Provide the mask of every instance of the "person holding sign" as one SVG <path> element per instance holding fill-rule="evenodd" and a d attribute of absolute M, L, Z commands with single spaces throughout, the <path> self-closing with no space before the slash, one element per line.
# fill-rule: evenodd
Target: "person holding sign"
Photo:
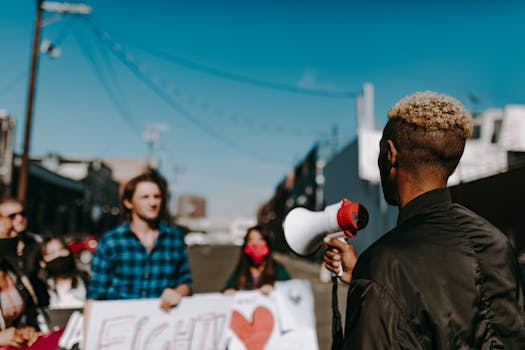
<path fill-rule="evenodd" d="M 8 197 L 0 200 L 0 215 L 9 218 L 12 224 L 12 228 L 18 237 L 17 254 L 20 258 L 17 262 L 19 269 L 29 278 L 41 306 L 43 307 L 49 305 L 49 296 L 47 292 L 47 286 L 38 276 L 40 269 L 38 261 L 43 240 L 41 236 L 28 230 L 28 220 L 25 206 L 19 200 L 15 198 Z"/>
<path fill-rule="evenodd" d="M 20 258 L 17 254 L 18 237 L 16 232 L 13 228 L 10 217 L 0 216 L 0 347 L 7 346 L 16 347 L 29 346 L 35 342 L 38 337 L 40 329 L 39 317 L 43 317 L 38 309 L 38 300 L 29 279 L 19 267 L 18 261 Z"/>
<path fill-rule="evenodd" d="M 223 291 L 227 295 L 239 290 L 251 290 L 258 289 L 265 294 L 269 294 L 273 289 L 274 282 L 278 280 L 289 280 L 290 276 L 284 266 L 279 263 L 272 257 L 271 240 L 269 233 L 260 226 L 255 226 L 248 229 L 244 239 L 238 263 L 225 285 Z"/>
<path fill-rule="evenodd" d="M 340 279 L 350 284 L 347 301 L 347 313 L 343 349 L 523 349 L 525 345 L 525 305 L 524 287 L 513 248 L 505 235 L 484 219 L 461 205 L 453 203 L 447 185 L 448 179 L 456 169 L 472 131 L 472 118 L 460 102 L 449 96 L 426 91 L 414 94 L 399 101 L 388 113 L 389 118 L 380 141 L 378 163 L 384 197 L 388 203 L 399 207 L 397 226 L 378 240 L 358 257 L 351 246 L 336 239 L 324 239 L 328 246 L 324 259 L 328 269 L 335 273 L 344 268 Z"/>
<path fill-rule="evenodd" d="M 190 295 L 192 291 L 192 281 L 187 251 L 182 232 L 163 223 L 162 220 L 167 218 L 167 192 L 165 180 L 155 171 L 134 177 L 124 187 L 121 200 L 122 212 L 125 221 L 122 225 L 103 235 L 99 241 L 92 263 L 92 277 L 88 288 L 85 315 L 87 320 L 93 300 L 107 300 L 153 298 L 160 298 L 160 307 L 166 311 L 178 304 L 182 297 Z"/>

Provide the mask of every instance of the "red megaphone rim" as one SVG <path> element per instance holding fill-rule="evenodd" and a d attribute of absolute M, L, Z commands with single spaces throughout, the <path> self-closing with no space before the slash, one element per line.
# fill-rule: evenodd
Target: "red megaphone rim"
<path fill-rule="evenodd" d="M 350 237 L 354 237 L 357 233 L 357 231 L 362 229 L 366 227 L 368 223 L 369 216 L 367 211 L 365 207 L 358 203 L 351 201 L 347 199 L 343 199 L 340 207 L 337 213 L 337 220 L 338 224 L 346 236 Z"/>

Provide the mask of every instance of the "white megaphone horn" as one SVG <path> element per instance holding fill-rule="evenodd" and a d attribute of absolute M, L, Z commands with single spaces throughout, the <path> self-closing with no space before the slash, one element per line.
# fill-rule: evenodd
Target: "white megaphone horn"
<path fill-rule="evenodd" d="M 313 254 L 320 246 L 323 240 L 326 235 L 342 231 L 338 236 L 354 237 L 357 233 L 357 231 L 363 229 L 368 223 L 368 213 L 365 207 L 360 204 L 344 198 L 341 202 L 328 206 L 322 211 L 314 212 L 302 207 L 295 208 L 289 212 L 284 221 L 283 226 L 285 239 L 292 251 L 297 255 L 306 256 Z"/>

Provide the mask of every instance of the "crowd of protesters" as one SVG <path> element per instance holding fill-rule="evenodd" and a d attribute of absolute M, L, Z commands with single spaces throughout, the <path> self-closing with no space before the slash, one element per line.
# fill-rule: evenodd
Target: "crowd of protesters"
<path fill-rule="evenodd" d="M 122 224 L 102 236 L 98 242 L 89 273 L 78 267 L 74 256 L 63 236 L 56 234 L 46 237 L 27 231 L 28 224 L 23 205 L 17 199 L 9 198 L 0 201 L 0 346 L 22 347 L 29 346 L 36 340 L 39 334 L 49 331 L 46 310 L 59 309 L 83 309 L 85 322 L 83 327 L 87 328 L 93 301 L 126 299 L 159 298 L 160 308 L 166 311 L 177 305 L 182 298 L 192 294 L 192 279 L 183 232 L 175 227 L 168 225 L 167 200 L 167 185 L 164 179 L 156 173 L 148 172 L 132 178 L 124 187 L 121 196 Z M 240 254 L 239 262 L 223 290 L 227 295 L 237 290 L 250 290 L 259 289 L 266 294 L 270 293 L 275 281 L 290 279 L 289 275 L 285 268 L 273 259 L 271 252 L 272 241 L 270 235 L 261 226 L 248 229 Z"/>
<path fill-rule="evenodd" d="M 328 246 L 324 259 L 326 267 L 350 285 L 344 339 L 341 331 L 334 348 L 357 349 L 393 348 L 428 349 L 479 348 L 525 348 L 525 319 L 523 283 L 511 245 L 502 233 L 479 216 L 452 202 L 446 186 L 448 177 L 455 171 L 472 130 L 472 118 L 459 102 L 448 96 L 425 91 L 403 99 L 389 111 L 389 120 L 382 135 L 378 162 L 384 195 L 388 203 L 400 207 L 398 225 L 375 243 L 359 257 L 351 245 L 333 239 L 324 241 Z M 192 294 L 192 279 L 183 232 L 167 224 L 167 183 L 157 173 L 146 173 L 131 179 L 124 187 L 121 198 L 123 223 L 100 238 L 91 266 L 91 277 L 78 269 L 71 251 L 61 235 L 43 238 L 28 231 L 23 204 L 13 199 L 0 201 L 0 346 L 24 347 L 32 344 L 42 332 L 47 332 L 45 308 L 83 308 L 86 329 L 94 300 L 158 298 L 160 308 L 167 311 L 179 304 L 182 298 Z M 287 270 L 272 257 L 272 237 L 263 227 L 256 226 L 248 229 L 235 266 L 222 291 L 226 294 L 255 289 L 269 295 L 276 281 L 291 279 Z"/>

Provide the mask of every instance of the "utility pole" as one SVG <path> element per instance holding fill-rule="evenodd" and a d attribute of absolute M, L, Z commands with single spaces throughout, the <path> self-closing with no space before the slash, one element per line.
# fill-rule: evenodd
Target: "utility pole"
<path fill-rule="evenodd" d="M 149 123 L 146 131 L 144 132 L 143 137 L 144 141 L 146 141 L 148 148 L 148 154 L 147 158 L 148 166 L 153 169 L 160 169 L 160 162 L 159 158 L 154 154 L 159 147 L 160 143 L 160 133 L 168 130 L 168 126 L 163 123 Z"/>
<path fill-rule="evenodd" d="M 34 32 L 33 37 L 33 41 L 31 59 L 29 86 L 26 109 L 24 138 L 22 160 L 19 171 L 18 188 L 17 199 L 23 204 L 25 203 L 27 190 L 28 171 L 29 161 L 29 151 L 32 119 L 34 99 L 35 92 L 36 74 L 38 63 L 39 54 L 40 32 L 42 17 L 42 0 L 37 0 L 37 6 Z"/>
<path fill-rule="evenodd" d="M 51 2 L 43 2 L 43 0 L 36 0 L 37 6 L 35 24 L 32 47 L 29 83 L 26 108 L 24 137 L 22 158 L 19 171 L 17 199 L 23 204 L 26 200 L 28 176 L 29 170 L 29 154 L 33 111 L 37 73 L 39 58 L 40 35 L 42 23 L 43 10 L 47 11 L 60 13 L 87 14 L 91 13 L 91 8 L 83 4 L 74 4 Z"/>

